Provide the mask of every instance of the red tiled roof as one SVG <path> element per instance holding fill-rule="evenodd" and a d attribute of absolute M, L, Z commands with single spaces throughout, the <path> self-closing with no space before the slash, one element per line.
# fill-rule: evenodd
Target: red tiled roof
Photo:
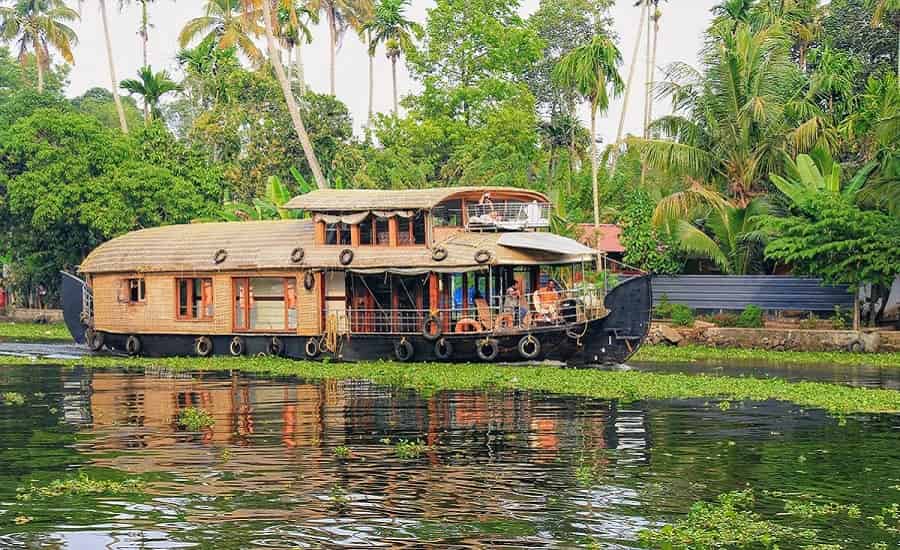
<path fill-rule="evenodd" d="M 599 247 L 597 247 L 597 236 L 595 232 L 595 228 L 593 224 L 580 224 L 578 229 L 580 242 L 588 246 L 595 247 L 604 252 L 611 253 L 620 253 L 626 251 L 621 241 L 622 228 L 615 224 L 601 224 L 597 233 L 599 233 Z"/>

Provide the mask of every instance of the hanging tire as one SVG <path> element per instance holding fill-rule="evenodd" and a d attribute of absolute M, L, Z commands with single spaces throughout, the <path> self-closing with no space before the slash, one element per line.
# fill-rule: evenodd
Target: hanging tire
<path fill-rule="evenodd" d="M 301 247 L 295 247 L 291 253 L 290 258 L 293 263 L 301 263 L 305 255 L 305 250 Z"/>
<path fill-rule="evenodd" d="M 402 362 L 409 362 L 414 356 L 415 352 L 413 344 L 404 338 L 394 344 L 394 354 L 396 359 Z"/>
<path fill-rule="evenodd" d="M 229 350 L 232 356 L 236 356 L 235 357 L 243 355 L 245 348 L 244 340 L 240 336 L 235 336 L 232 340 L 229 346 Z"/>
<path fill-rule="evenodd" d="M 283 353 L 284 349 L 284 344 L 280 337 L 275 336 L 270 339 L 267 345 L 267 351 L 269 355 L 275 356 L 279 356 Z"/>
<path fill-rule="evenodd" d="M 222 263 L 227 259 L 228 255 L 226 249 L 220 249 L 215 253 L 214 258 L 214 263 L 218 265 Z"/>
<path fill-rule="evenodd" d="M 531 334 L 524 336 L 519 340 L 518 346 L 518 350 L 521 357 L 526 360 L 535 360 L 541 353 L 541 349 L 542 347 L 540 341 Z"/>
<path fill-rule="evenodd" d="M 340 252 L 339 259 L 340 264 L 345 266 L 350 264 L 353 260 L 354 256 L 354 251 L 348 248 L 345 248 Z"/>
<path fill-rule="evenodd" d="M 499 354 L 499 345 L 498 340 L 487 338 L 476 342 L 476 353 L 481 360 L 485 362 L 490 362 L 496 359 Z"/>
<path fill-rule="evenodd" d="M 315 276 L 313 272 L 307 271 L 304 277 L 304 287 L 307 291 L 311 291 L 315 286 Z"/>
<path fill-rule="evenodd" d="M 439 247 L 434 248 L 432 252 L 432 259 L 437 262 L 441 262 L 447 258 L 449 254 L 446 248 L 442 246 L 437 246 Z"/>
<path fill-rule="evenodd" d="M 442 337 L 442 324 L 441 320 L 437 315 L 431 314 L 424 320 L 422 328 L 422 333 L 424 338 L 429 341 L 435 341 Z"/>
<path fill-rule="evenodd" d="M 102 350 L 104 346 L 104 333 L 95 331 L 94 329 L 89 328 L 85 330 L 85 340 L 90 351 L 95 352 Z"/>
<path fill-rule="evenodd" d="M 206 336 L 201 336 L 196 339 L 194 343 L 194 351 L 197 356 L 202 357 L 209 357 L 213 352 L 213 343 L 210 337 Z"/>
<path fill-rule="evenodd" d="M 483 264 L 491 260 L 491 252 L 485 249 L 481 249 L 476 252 L 474 256 L 475 261 L 480 264 Z"/>
<path fill-rule="evenodd" d="M 854 353 L 861 353 L 864 349 L 862 342 L 857 339 L 849 344 L 847 348 L 849 352 Z"/>
<path fill-rule="evenodd" d="M 434 351 L 434 355 L 439 359 L 443 361 L 449 360 L 452 357 L 454 348 L 452 342 L 451 342 L 445 338 L 441 338 L 435 342 Z"/>
<path fill-rule="evenodd" d="M 321 352 L 321 348 L 319 342 L 316 338 L 309 338 L 306 342 L 304 348 L 305 353 L 308 358 L 313 359 L 319 356 Z"/>
<path fill-rule="evenodd" d="M 130 335 L 126 340 L 125 345 L 125 351 L 130 355 L 135 356 L 140 354 L 142 349 L 142 343 L 138 336 L 134 335 Z"/>

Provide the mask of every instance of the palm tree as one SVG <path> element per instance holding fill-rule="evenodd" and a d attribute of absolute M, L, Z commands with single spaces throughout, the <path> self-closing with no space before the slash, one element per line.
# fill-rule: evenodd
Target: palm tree
<path fill-rule="evenodd" d="M 330 94 L 335 96 L 336 90 L 335 63 L 336 53 L 341 37 L 348 27 L 360 29 L 371 14 L 373 4 L 372 0 L 308 0 L 307 8 L 313 13 L 325 13 L 330 35 L 329 51 L 330 57 Z"/>
<path fill-rule="evenodd" d="M 653 214 L 653 224 L 656 228 L 670 233 L 684 252 L 713 261 L 723 273 L 743 275 L 756 270 L 765 241 L 764 216 L 769 210 L 768 204 L 763 199 L 755 198 L 743 206 L 732 203 L 716 192 L 694 181 L 688 189 L 668 196 L 659 202 Z"/>
<path fill-rule="evenodd" d="M 318 15 L 311 12 L 303 5 L 295 5 L 293 10 L 283 5 L 278 10 L 278 19 L 280 26 L 277 33 L 283 46 L 288 51 L 287 70 L 287 80 L 292 80 L 292 69 L 291 56 L 294 56 L 299 93 L 303 95 L 306 91 L 304 68 L 302 60 L 301 47 L 303 43 L 312 44 L 313 37 L 308 23 L 318 24 Z"/>
<path fill-rule="evenodd" d="M 143 66 L 149 66 L 148 55 L 149 29 L 150 29 L 148 4 L 153 2 L 156 0 L 119 0 L 119 9 L 122 10 L 128 5 L 134 2 L 141 4 L 141 21 L 138 33 L 142 41 L 142 46 Z"/>
<path fill-rule="evenodd" d="M 29 50 L 34 53 L 38 78 L 37 89 L 40 94 L 44 89 L 44 71 L 50 68 L 50 49 L 55 49 L 69 64 L 74 64 L 72 48 L 78 41 L 76 33 L 67 23 L 78 20 L 79 14 L 67 6 L 63 0 L 16 0 L 12 6 L 0 6 L 0 38 L 18 43 L 18 56 L 21 63 L 25 64 Z"/>
<path fill-rule="evenodd" d="M 662 16 L 659 6 L 661 0 L 648 0 L 652 11 L 649 15 L 653 23 L 653 35 L 651 52 L 649 55 L 649 68 L 648 89 L 646 105 L 646 121 L 647 127 L 653 121 L 653 105 L 656 68 L 659 28 L 659 22 Z"/>
<path fill-rule="evenodd" d="M 615 174 L 616 166 L 618 159 L 618 149 L 622 140 L 625 120 L 628 109 L 629 99 L 631 94 L 634 74 L 635 74 L 643 30 L 649 7 L 647 0 L 639 0 L 633 5 L 641 7 L 641 12 L 640 21 L 637 28 L 638 32 L 636 37 L 631 61 L 624 93 L 623 104 L 616 135 L 615 141 L 611 146 L 612 161 L 610 169 L 610 174 Z"/>
<path fill-rule="evenodd" d="M 120 87 L 127 92 L 141 96 L 144 106 L 144 113 L 145 123 L 149 123 L 152 118 L 161 118 L 161 112 L 159 108 L 160 99 L 166 94 L 180 89 L 179 85 L 171 79 L 166 71 L 154 73 L 148 65 L 138 70 L 138 79 L 126 79 L 121 82 Z"/>
<path fill-rule="evenodd" d="M 702 71 L 681 63 L 672 64 L 667 71 L 667 81 L 660 83 L 657 90 L 673 99 L 673 114 L 659 119 L 652 124 L 662 137 L 629 140 L 629 144 L 637 149 L 649 166 L 674 177 L 690 177 L 714 188 L 726 188 L 740 206 L 745 206 L 763 183 L 765 176 L 781 163 L 780 151 L 803 152 L 812 149 L 829 129 L 827 117 L 800 92 L 805 80 L 789 58 L 789 45 L 780 29 L 770 27 L 755 31 L 746 23 L 721 20 L 710 29 L 711 40 L 704 54 Z"/>
<path fill-rule="evenodd" d="M 595 226 L 599 228 L 600 222 L 598 175 L 598 162 L 596 128 L 597 114 L 605 112 L 609 105 L 611 90 L 613 98 L 619 96 L 625 87 L 617 68 L 622 60 L 621 53 L 611 39 L 603 35 L 597 35 L 588 43 L 574 49 L 562 58 L 554 71 L 554 78 L 561 87 L 570 89 L 588 101 L 591 114 L 591 149 L 593 205 Z"/>
<path fill-rule="evenodd" d="M 261 13 L 258 9 L 250 8 L 241 11 L 242 0 L 206 0 L 205 9 L 205 15 L 190 20 L 182 29 L 178 37 L 179 43 L 182 48 L 186 47 L 198 38 L 202 41 L 215 41 L 221 49 L 235 47 L 255 65 L 261 65 L 265 58 L 252 39 L 265 31 L 259 24 Z"/>
<path fill-rule="evenodd" d="M 874 8 L 872 23 L 872 26 L 878 26 L 882 24 L 887 14 L 900 11 L 900 0 L 867 0 L 867 5 Z M 900 28 L 898 28 L 898 59 L 897 76 L 900 80 Z"/>
<path fill-rule="evenodd" d="M 422 27 L 417 23 L 406 18 L 404 12 L 410 0 L 380 0 L 375 9 L 373 20 L 365 26 L 372 34 L 372 38 L 369 43 L 369 54 L 373 56 L 379 43 L 384 43 L 387 51 L 387 57 L 391 60 L 392 66 L 393 96 L 394 114 L 398 113 L 398 98 L 396 64 L 402 52 L 407 51 L 413 48 L 414 39 L 420 39 L 423 33 Z"/>
<path fill-rule="evenodd" d="M 296 16 L 296 7 L 292 0 L 241 0 L 245 8 L 245 13 L 253 13 L 261 7 L 263 24 L 270 63 L 281 88 L 292 122 L 317 185 L 320 188 L 327 188 L 328 184 L 323 174 L 304 123 L 294 94 L 281 62 L 275 35 L 275 9 L 283 6 L 290 10 L 292 18 Z"/>

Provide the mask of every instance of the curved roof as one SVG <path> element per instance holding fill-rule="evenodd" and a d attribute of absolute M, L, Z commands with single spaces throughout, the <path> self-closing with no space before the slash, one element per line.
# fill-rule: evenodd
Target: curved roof
<path fill-rule="evenodd" d="M 442 262 L 432 261 L 431 250 L 423 246 L 379 247 L 358 247 L 354 249 L 355 256 L 349 267 L 341 265 L 338 258 L 343 246 L 314 245 L 314 228 L 312 220 L 285 220 L 279 221 L 239 222 L 174 225 L 135 231 L 109 241 L 96 248 L 81 264 L 80 270 L 85 273 L 124 273 L 250 271 L 273 269 L 327 268 L 366 270 L 420 268 L 461 271 L 481 267 L 473 258 L 479 249 L 490 250 L 493 264 L 524 265 L 575 262 L 586 258 L 581 256 L 560 254 L 552 252 L 508 247 L 498 243 L 504 233 L 457 233 L 441 243 L 448 251 L 448 257 Z M 293 249 L 303 247 L 305 254 L 301 263 L 293 263 L 290 259 Z M 213 259 L 219 249 L 227 250 L 227 259 L 217 265 Z"/>
<path fill-rule="evenodd" d="M 313 211 L 358 211 L 365 210 L 430 209 L 440 203 L 453 198 L 458 195 L 480 195 L 485 192 L 500 193 L 521 197 L 528 200 L 537 200 L 541 202 L 548 202 L 548 198 L 539 192 L 515 187 L 443 187 L 441 188 L 394 190 L 325 189 L 317 190 L 295 197 L 285 204 L 285 208 Z"/>

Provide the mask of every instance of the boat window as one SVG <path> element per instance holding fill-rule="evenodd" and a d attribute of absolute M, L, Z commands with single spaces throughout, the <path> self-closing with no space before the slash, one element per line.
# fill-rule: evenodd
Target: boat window
<path fill-rule="evenodd" d="M 375 218 L 375 228 L 376 234 L 375 236 L 377 245 L 388 246 L 390 241 L 389 221 L 385 218 Z"/>
<path fill-rule="evenodd" d="M 325 244 L 330 245 L 350 245 L 351 241 L 350 226 L 342 222 L 337 222 L 339 223 L 326 224 Z"/>
<path fill-rule="evenodd" d="M 412 218 L 399 218 L 399 230 L 398 241 L 401 246 L 404 246 L 425 244 L 425 217 L 423 211 L 418 211 Z"/>
<path fill-rule="evenodd" d="M 128 278 L 122 280 L 120 289 L 119 302 L 130 303 L 132 304 L 145 302 L 145 283 L 144 279 L 138 278 Z"/>
<path fill-rule="evenodd" d="M 177 311 L 176 318 L 184 320 L 207 320 L 213 318 L 214 312 L 213 283 L 211 278 L 180 278 L 176 280 L 177 298 Z"/>
<path fill-rule="evenodd" d="M 432 210 L 432 215 L 435 227 L 462 227 L 462 200 L 452 200 L 441 203 Z"/>
<path fill-rule="evenodd" d="M 373 217 L 368 217 L 359 224 L 360 230 L 360 245 L 375 245 L 375 223 Z"/>
<path fill-rule="evenodd" d="M 297 306 L 296 283 L 295 278 L 265 277 L 233 279 L 234 313 L 234 328 L 238 331 L 283 331 L 297 329 Z"/>

